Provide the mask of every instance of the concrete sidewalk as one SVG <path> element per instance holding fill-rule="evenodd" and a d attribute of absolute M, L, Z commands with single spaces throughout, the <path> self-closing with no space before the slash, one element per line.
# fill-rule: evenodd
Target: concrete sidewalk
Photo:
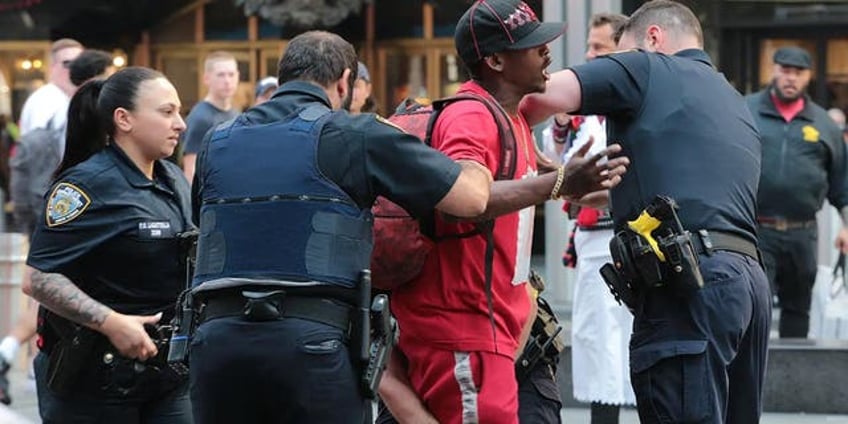
<path fill-rule="evenodd" d="M 762 424 L 848 424 L 848 416 L 840 415 L 795 414 L 765 413 L 760 422 Z M 588 408 L 568 408 L 563 411 L 562 415 L 564 424 L 588 424 L 590 421 L 590 414 Z M 636 411 L 632 409 L 622 411 L 620 424 L 638 424 L 639 420 Z"/>
<path fill-rule="evenodd" d="M 0 424 L 35 424 L 40 423 L 37 406 L 34 381 L 28 378 L 24 370 L 15 369 L 10 371 L 11 389 L 13 400 L 11 407 L 12 412 L 17 414 L 24 420 L 16 420 L 0 410 Z M 848 424 L 848 416 L 844 415 L 783 414 L 775 413 L 765 413 L 760 424 Z M 568 424 L 588 424 L 590 417 L 588 408 L 567 408 L 562 411 L 563 423 Z M 638 417 L 634 409 L 625 409 L 622 413 L 620 424 L 635 424 L 639 423 Z"/>

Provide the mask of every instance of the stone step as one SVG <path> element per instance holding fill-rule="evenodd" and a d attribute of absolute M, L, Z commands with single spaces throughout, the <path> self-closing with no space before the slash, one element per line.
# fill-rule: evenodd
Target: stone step
<path fill-rule="evenodd" d="M 769 349 L 769 358 L 764 393 L 764 412 L 798 412 L 820 414 L 848 414 L 848 340 L 839 340 L 771 339 Z M 559 384 L 565 407 L 575 407 L 586 406 L 573 399 L 571 352 L 570 340 L 560 357 Z"/>

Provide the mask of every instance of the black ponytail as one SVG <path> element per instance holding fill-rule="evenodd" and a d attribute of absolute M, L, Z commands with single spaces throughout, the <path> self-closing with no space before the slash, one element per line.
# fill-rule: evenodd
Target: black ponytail
<path fill-rule="evenodd" d="M 106 80 L 102 79 L 96 79 L 88 82 L 81 86 L 72 98 L 69 105 L 65 148 L 63 158 L 54 175 L 56 177 L 68 169 L 84 161 L 97 152 L 103 149 L 107 143 L 108 137 L 98 112 L 98 99 Z"/>
<path fill-rule="evenodd" d="M 159 72 L 145 67 L 126 67 L 105 80 L 92 80 L 80 87 L 71 100 L 69 107 L 65 150 L 63 159 L 56 171 L 55 176 L 84 161 L 104 148 L 115 134 L 114 111 L 119 108 L 134 111 L 139 87 L 145 81 L 165 77 Z"/>

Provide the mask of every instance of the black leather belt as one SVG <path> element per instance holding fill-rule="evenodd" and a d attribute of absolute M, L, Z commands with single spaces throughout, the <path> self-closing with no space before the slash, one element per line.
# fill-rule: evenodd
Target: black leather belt
<path fill-rule="evenodd" d="M 286 296 L 281 303 L 281 313 L 279 318 L 297 318 L 319 322 L 347 331 L 349 326 L 352 307 L 331 299 L 318 297 Z M 221 317 L 244 316 L 249 301 L 239 293 L 228 292 L 220 295 L 211 294 L 206 297 L 199 315 L 198 324 Z"/>
<path fill-rule="evenodd" d="M 756 245 L 752 242 L 738 235 L 728 232 L 709 230 L 699 230 L 692 238 L 693 246 L 698 254 L 710 254 L 714 251 L 719 250 L 724 250 L 746 255 L 761 262 L 760 254 Z"/>
<path fill-rule="evenodd" d="M 781 218 L 769 217 L 757 217 L 758 224 L 763 227 L 780 231 L 785 231 L 797 229 L 802 229 L 817 228 L 817 223 L 815 219 L 811 220 L 794 221 Z"/>

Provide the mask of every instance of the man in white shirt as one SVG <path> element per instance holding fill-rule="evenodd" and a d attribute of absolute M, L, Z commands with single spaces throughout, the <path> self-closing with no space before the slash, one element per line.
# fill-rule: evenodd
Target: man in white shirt
<path fill-rule="evenodd" d="M 60 39 L 51 44 L 51 51 L 48 82 L 30 95 L 24 104 L 20 119 L 20 132 L 21 138 L 33 130 L 39 128 L 64 129 L 67 119 L 67 112 L 70 99 L 77 87 L 70 80 L 70 64 L 84 49 L 78 41 L 71 39 Z M 21 312 L 15 325 L 9 334 L 0 341 L 0 403 L 9 404 L 10 400 L 6 375 L 10 366 L 14 361 L 20 348 L 35 335 L 37 323 L 37 307 L 33 304 L 26 310 Z M 0 414 L 0 422 L 5 422 L 2 416 Z"/>
<path fill-rule="evenodd" d="M 45 128 L 50 124 L 52 128 L 59 128 L 64 127 L 67 117 L 67 111 L 70 99 L 76 88 L 69 79 L 69 65 L 83 50 L 82 44 L 72 39 L 64 38 L 56 41 L 51 45 L 50 61 L 48 83 L 39 88 L 29 96 L 24 104 L 20 118 L 20 132 L 22 136 L 35 128 Z"/>

